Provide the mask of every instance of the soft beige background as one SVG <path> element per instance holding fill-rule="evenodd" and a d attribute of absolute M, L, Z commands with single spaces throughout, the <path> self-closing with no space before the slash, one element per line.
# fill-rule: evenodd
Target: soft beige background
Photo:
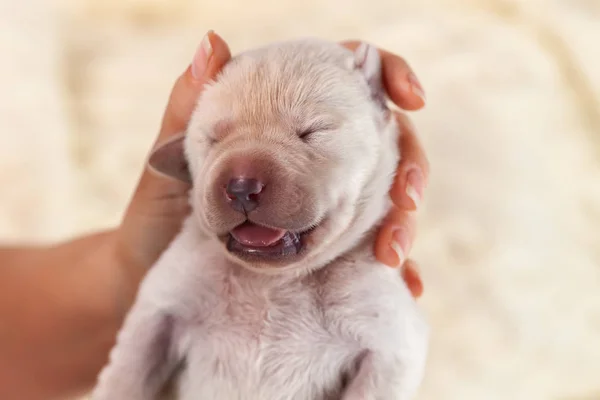
<path fill-rule="evenodd" d="M 235 51 L 281 39 L 312 35 L 336 39 L 361 37 L 404 55 L 416 69 L 428 93 L 427 110 L 413 114 L 432 162 L 432 178 L 413 255 L 421 262 L 427 292 L 421 302 L 433 326 L 431 357 L 420 399 L 471 400 L 600 399 L 600 45 L 600 0 L 406 0 L 330 1 L 70 0 L 55 2 L 40 0 L 0 0 L 0 185 L 0 238 L 7 240 L 53 240 L 117 224 L 157 129 L 170 86 L 189 61 L 205 30 L 212 28 L 224 36 Z"/>

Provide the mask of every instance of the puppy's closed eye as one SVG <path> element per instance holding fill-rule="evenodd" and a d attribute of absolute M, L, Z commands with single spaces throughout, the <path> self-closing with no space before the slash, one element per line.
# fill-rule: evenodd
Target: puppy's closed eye
<path fill-rule="evenodd" d="M 219 141 L 219 140 L 209 135 L 206 135 L 204 141 L 210 146 L 217 144 Z"/>
<path fill-rule="evenodd" d="M 317 120 L 312 122 L 308 125 L 298 130 L 298 137 L 306 142 L 311 138 L 311 136 L 317 133 L 325 132 L 334 130 L 337 126 L 333 122 L 324 120 Z"/>
<path fill-rule="evenodd" d="M 229 134 L 233 130 L 234 126 L 233 122 L 230 120 L 224 119 L 219 121 L 214 125 L 210 131 L 206 133 L 203 140 L 209 145 L 213 145 L 217 144 Z"/>
<path fill-rule="evenodd" d="M 308 128 L 299 132 L 299 136 L 298 137 L 304 141 L 308 141 L 309 140 L 311 135 L 320 130 L 317 128 L 310 127 L 312 128 Z"/>

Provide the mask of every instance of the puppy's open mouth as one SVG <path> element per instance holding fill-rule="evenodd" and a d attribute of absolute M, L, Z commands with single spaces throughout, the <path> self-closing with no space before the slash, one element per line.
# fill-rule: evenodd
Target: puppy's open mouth
<path fill-rule="evenodd" d="M 242 255 L 274 258 L 297 255 L 301 250 L 303 245 L 302 240 L 302 236 L 309 232 L 297 233 L 279 229 L 266 227 L 247 221 L 230 231 L 227 246 L 228 251 Z"/>

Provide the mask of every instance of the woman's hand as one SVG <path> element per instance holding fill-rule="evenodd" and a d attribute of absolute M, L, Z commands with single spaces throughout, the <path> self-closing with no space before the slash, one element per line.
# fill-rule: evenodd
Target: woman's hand
<path fill-rule="evenodd" d="M 176 180 L 163 178 L 145 168 L 121 224 L 116 233 L 116 252 L 117 262 L 122 266 L 127 278 L 126 297 L 125 301 L 130 303 L 137 290 L 137 286 L 145 273 L 157 259 L 177 233 L 183 220 L 190 212 L 187 195 L 190 186 Z M 185 130 L 197 100 L 205 83 L 214 78 L 231 56 L 230 50 L 222 38 L 210 31 L 203 39 L 198 47 L 190 65 L 176 81 L 170 95 L 158 137 L 155 144 L 163 142 Z"/>
<path fill-rule="evenodd" d="M 176 234 L 184 217 L 190 212 L 187 197 L 189 185 L 157 176 L 145 168 L 121 225 L 116 233 L 116 256 L 130 283 L 126 294 L 130 302 L 137 289 L 137 285 L 147 270 L 164 250 Z M 389 216 L 379 235 L 375 248 L 376 257 L 389 266 L 405 265 L 404 277 L 415 296 L 419 296 L 422 290 L 419 278 L 411 261 L 405 262 L 415 233 L 415 224 L 410 212 L 416 209 L 422 197 L 428 170 L 427 163 L 407 117 L 397 114 L 402 132 L 400 143 L 402 151 L 402 160 L 399 166 L 396 181 L 390 193 L 396 207 Z M 185 129 L 204 84 L 214 78 L 231 56 L 229 48 L 222 38 L 210 31 L 203 39 L 190 65 L 175 83 L 165 112 L 157 142 L 161 142 L 180 133 Z M 398 56 L 382 51 L 383 73 L 387 90 L 392 100 L 402 109 L 415 110 L 424 106 L 423 92 L 407 64 Z M 346 42 L 342 44 L 351 49 L 356 47 L 357 42 Z"/>

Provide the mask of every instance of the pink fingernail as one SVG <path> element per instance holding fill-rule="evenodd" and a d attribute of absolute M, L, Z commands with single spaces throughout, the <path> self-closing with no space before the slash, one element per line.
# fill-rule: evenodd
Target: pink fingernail
<path fill-rule="evenodd" d="M 392 237 L 392 241 L 389 246 L 395 251 L 398 257 L 399 261 L 398 267 L 404 263 L 406 256 L 408 252 L 409 242 L 409 237 L 408 232 L 405 227 L 401 227 L 393 232 Z"/>
<path fill-rule="evenodd" d="M 424 90 L 421 85 L 415 74 L 411 72 L 408 76 L 408 81 L 410 85 L 411 92 L 418 96 L 425 102 L 426 98 Z"/>
<path fill-rule="evenodd" d="M 424 180 L 422 172 L 418 168 L 414 168 L 408 172 L 407 177 L 407 181 L 405 191 L 407 195 L 413 202 L 416 210 L 420 205 L 422 200 L 423 192 Z"/>
<path fill-rule="evenodd" d="M 201 79 L 205 72 L 210 58 L 212 54 L 212 46 L 210 42 L 209 35 L 214 31 L 210 30 L 203 38 L 201 43 L 198 47 L 193 59 L 191 67 L 191 72 L 193 77 L 197 80 Z"/>

